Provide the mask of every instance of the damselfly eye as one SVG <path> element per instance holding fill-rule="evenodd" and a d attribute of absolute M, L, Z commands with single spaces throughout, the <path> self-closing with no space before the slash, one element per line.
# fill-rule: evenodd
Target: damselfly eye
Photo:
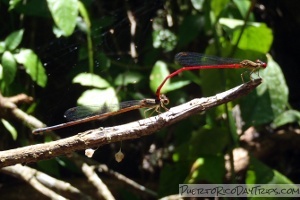
<path fill-rule="evenodd" d="M 164 105 L 168 105 L 169 103 L 169 99 L 164 99 L 163 102 Z"/>
<path fill-rule="evenodd" d="M 169 99 L 163 94 L 161 95 L 160 96 L 160 102 L 165 105 L 168 105 L 169 103 Z"/>
<path fill-rule="evenodd" d="M 261 66 L 259 67 L 266 68 L 267 66 L 267 64 L 266 63 L 261 61 L 262 60 L 257 59 L 259 60 L 256 60 L 256 64 L 257 63 Z"/>

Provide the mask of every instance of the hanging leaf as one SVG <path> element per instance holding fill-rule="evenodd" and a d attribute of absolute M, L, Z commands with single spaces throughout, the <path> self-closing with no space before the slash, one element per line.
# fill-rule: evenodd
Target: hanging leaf
<path fill-rule="evenodd" d="M 1 119 L 1 121 L 6 129 L 9 131 L 14 141 L 15 140 L 16 140 L 18 135 L 17 132 L 17 131 L 9 122 L 4 119 Z"/>
<path fill-rule="evenodd" d="M 21 49 L 19 53 L 14 55 L 14 56 L 18 63 L 23 64 L 26 70 L 26 73 L 29 74 L 33 81 L 34 80 L 39 86 L 44 87 L 45 87 L 47 82 L 47 76 L 43 66 L 37 55 L 31 50 L 29 49 Z"/>
<path fill-rule="evenodd" d="M 13 82 L 16 74 L 17 68 L 17 64 L 13 56 L 10 51 L 5 51 L 3 55 L 2 54 L 2 59 L 3 75 L 3 79 L 6 84 L 9 85 Z"/>
<path fill-rule="evenodd" d="M 18 31 L 16 31 L 12 33 L 8 36 L 6 37 L 5 42 L 6 48 L 9 50 L 13 50 L 17 48 L 21 42 L 23 37 L 24 30 L 22 29 Z"/>
<path fill-rule="evenodd" d="M 76 20 L 78 16 L 78 1 L 76 0 L 63 0 L 65 1 L 57 0 L 47 0 L 48 6 L 52 16 L 55 22 L 56 26 L 64 32 L 64 36 L 68 36 L 72 34 L 75 28 L 76 24 Z"/>
<path fill-rule="evenodd" d="M 100 88 L 105 88 L 110 87 L 110 85 L 106 80 L 99 76 L 94 74 L 88 73 L 83 73 L 79 74 L 74 78 L 72 82 L 74 83 L 78 83 L 84 86 L 88 86 Z"/>

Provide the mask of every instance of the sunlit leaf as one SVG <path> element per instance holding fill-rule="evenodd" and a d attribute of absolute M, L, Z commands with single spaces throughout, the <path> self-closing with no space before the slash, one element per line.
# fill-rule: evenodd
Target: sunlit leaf
<path fill-rule="evenodd" d="M 233 0 L 233 1 L 237 7 L 241 14 L 243 18 L 246 18 L 247 13 L 251 5 L 251 2 L 247 0 Z"/>
<path fill-rule="evenodd" d="M 0 62 L 0 80 L 2 80 L 3 76 L 3 67 Z"/>
<path fill-rule="evenodd" d="M 24 30 L 22 29 L 18 31 L 16 31 L 12 33 L 8 36 L 7 37 L 5 40 L 5 44 L 7 49 L 9 50 L 13 50 L 17 48 L 21 42 L 23 37 Z"/>
<path fill-rule="evenodd" d="M 9 122 L 4 119 L 1 119 L 1 121 L 6 129 L 9 131 L 14 141 L 15 140 L 16 140 L 18 135 L 17 132 L 17 131 Z"/>
<path fill-rule="evenodd" d="M 235 19 L 229 18 L 221 18 L 220 17 L 219 22 L 221 25 L 226 26 L 231 29 L 234 29 L 238 27 L 239 26 L 240 26 L 244 25 L 244 21 L 242 20 Z M 255 23 L 256 22 L 252 23 L 247 23 L 250 25 L 259 25 L 259 23 Z"/>
<path fill-rule="evenodd" d="M 181 81 L 178 81 L 169 83 L 167 89 L 168 92 L 179 89 L 191 83 L 191 81 L 185 80 Z"/>
<path fill-rule="evenodd" d="M 255 158 L 251 156 L 250 158 L 250 162 L 246 175 L 246 183 L 249 184 L 293 184 L 293 182 L 287 178 L 287 177 L 275 170 L 262 163 L 258 160 Z"/>
<path fill-rule="evenodd" d="M 45 87 L 47 82 L 47 76 L 44 68 L 41 62 L 38 57 L 32 50 L 28 49 L 21 49 L 20 52 L 14 55 L 18 63 L 23 64 L 26 70 L 26 73 L 29 74 L 33 81 L 34 80 L 39 86 L 44 87 Z"/>
<path fill-rule="evenodd" d="M 9 3 L 9 11 L 15 8 L 15 6 L 19 4 L 19 3 L 23 1 L 21 0 L 10 0 Z"/>
<path fill-rule="evenodd" d="M 0 54 L 4 52 L 6 48 L 5 43 L 6 42 L 0 41 Z"/>
<path fill-rule="evenodd" d="M 2 54 L 2 59 L 3 75 L 3 79 L 4 81 L 7 85 L 11 84 L 14 80 L 17 70 L 17 65 L 16 61 L 13 56 L 9 51 L 5 51 L 3 55 Z"/>
<path fill-rule="evenodd" d="M 77 102 L 80 105 L 94 105 L 101 106 L 105 105 L 116 104 L 118 103 L 118 99 L 114 89 L 112 88 L 108 88 L 103 90 L 97 89 L 93 89 L 85 91 L 80 97 Z"/>
<path fill-rule="evenodd" d="M 79 74 L 74 78 L 72 82 L 74 83 L 78 83 L 84 86 L 88 86 L 100 88 L 105 88 L 110 87 L 110 85 L 106 80 L 99 76 L 94 74 L 88 73 L 83 73 Z"/>
<path fill-rule="evenodd" d="M 215 16 L 216 17 L 218 17 L 222 11 L 227 5 L 229 1 L 230 0 L 213 0 L 209 1 L 211 2 L 211 9 Z"/>
<path fill-rule="evenodd" d="M 84 5 L 81 1 L 78 1 L 78 5 L 79 11 L 84 20 L 84 23 L 85 21 L 87 27 L 89 28 L 91 27 L 91 23 L 89 17 L 88 11 L 86 9 Z"/>
<path fill-rule="evenodd" d="M 115 81 L 115 85 L 122 85 L 135 84 L 139 82 L 143 77 L 140 73 L 132 72 L 127 72 L 125 73 L 120 74 L 116 77 Z"/>
<path fill-rule="evenodd" d="M 288 110 L 282 113 L 276 118 L 275 119 L 272 125 L 273 128 L 277 128 L 281 126 L 285 125 L 289 123 L 298 123 L 296 124 L 300 125 L 300 112 L 295 110 Z"/>
<path fill-rule="evenodd" d="M 259 26 L 248 25 L 243 31 L 242 35 L 238 44 L 239 49 L 251 50 L 259 52 L 266 53 L 269 51 L 273 41 L 273 35 L 272 30 L 262 23 L 260 23 Z M 232 41 L 235 45 L 237 41 L 240 36 L 241 32 L 241 29 L 238 29 L 233 32 L 233 37 Z"/>
<path fill-rule="evenodd" d="M 273 121 L 277 117 L 284 111 L 287 105 L 289 91 L 284 77 L 282 72 L 278 64 L 268 55 L 268 61 L 266 69 L 260 71 L 260 75 L 263 79 L 263 83 L 253 92 L 246 96 L 248 97 L 243 99 L 241 102 L 241 106 L 242 114 L 243 118 L 247 125 L 259 125 Z"/>
<path fill-rule="evenodd" d="M 198 10 L 202 10 L 204 2 L 206 1 L 204 0 L 191 0 L 191 2 L 194 8 Z"/>
<path fill-rule="evenodd" d="M 76 25 L 76 21 L 78 14 L 78 1 L 76 0 L 63 0 L 65 1 L 57 0 L 47 0 L 48 6 L 52 16 L 58 28 L 64 31 L 64 36 L 68 36 L 72 34 L 74 30 Z"/>
<path fill-rule="evenodd" d="M 192 184 L 193 184 L 204 181 L 210 183 L 221 183 L 224 177 L 225 171 L 225 163 L 224 156 L 204 156 L 206 157 L 199 158 L 194 162 L 190 173 L 188 177 L 186 178 L 185 183 Z"/>
<path fill-rule="evenodd" d="M 159 85 L 161 84 L 165 77 L 169 75 L 169 70 L 168 72 L 167 64 L 165 62 L 161 61 L 157 61 L 154 66 L 151 72 L 150 77 L 150 87 L 153 92 L 155 92 Z M 165 84 L 163 88 L 162 89 L 162 93 L 165 93 L 166 89 L 164 88 L 167 88 L 169 83 L 169 79 Z"/>

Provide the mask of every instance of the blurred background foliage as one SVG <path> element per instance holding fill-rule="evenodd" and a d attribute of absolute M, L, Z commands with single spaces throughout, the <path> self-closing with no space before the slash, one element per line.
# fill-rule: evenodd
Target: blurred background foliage
<path fill-rule="evenodd" d="M 264 81 L 255 91 L 243 98 L 190 118 L 163 130 L 151 136 L 134 141 L 124 141 L 122 147 L 125 157 L 122 163 L 114 162 L 114 154 L 119 150 L 120 144 L 112 144 L 98 149 L 93 159 L 106 164 L 113 169 L 152 187 L 161 196 L 177 193 L 179 183 L 298 183 L 300 175 L 297 169 L 300 163 L 292 157 L 299 156 L 299 149 L 295 150 L 297 144 L 284 146 L 282 151 L 274 147 L 273 151 L 267 155 L 260 157 L 241 140 L 246 130 L 253 129 L 253 143 L 263 137 L 274 137 L 278 130 L 283 130 L 283 134 L 287 134 L 287 130 L 299 130 L 300 115 L 299 111 L 299 69 L 295 70 L 297 57 L 292 57 L 299 48 L 299 39 L 288 46 L 293 37 L 291 28 L 283 27 L 287 35 L 283 35 L 279 25 L 287 20 L 295 28 L 299 23 L 299 14 L 295 10 L 299 3 L 285 3 L 278 1 L 220 0 L 193 0 L 189 1 L 177 0 L 136 0 L 128 1 L 58 0 L 0 0 L 1 15 L 0 46 L 0 87 L 3 96 L 12 96 L 23 92 L 35 98 L 31 105 L 19 105 L 22 109 L 38 118 L 48 125 L 64 122 L 63 114 L 66 109 L 77 105 L 98 105 L 148 97 L 153 97 L 158 86 L 167 75 L 180 67 L 173 59 L 175 54 L 182 51 L 188 51 L 220 56 L 254 60 L 259 59 L 268 63 L 268 67 L 258 73 Z M 211 70 L 184 72 L 168 81 L 161 91 L 169 97 L 171 107 L 198 97 L 214 95 L 242 83 L 240 76 L 245 70 L 232 70 Z M 36 137 L 32 136 L 30 130 L 17 121 L 1 119 L 1 150 L 53 140 L 49 135 Z M 136 111 L 101 122 L 96 122 L 67 129 L 56 131 L 65 137 L 93 127 L 116 125 L 143 118 L 143 111 Z M 31 165 L 55 176 L 66 176 L 61 173 L 69 169 L 68 176 L 79 176 L 64 159 L 59 158 L 48 161 L 44 161 Z M 226 164 L 234 165 L 234 150 L 240 147 L 246 148 L 251 158 L 246 169 L 237 174 L 234 170 L 228 171 Z M 283 144 L 289 144 L 287 139 Z"/>

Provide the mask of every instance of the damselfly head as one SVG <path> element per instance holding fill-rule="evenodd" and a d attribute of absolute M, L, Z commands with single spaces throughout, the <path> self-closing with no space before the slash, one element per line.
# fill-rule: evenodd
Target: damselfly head
<path fill-rule="evenodd" d="M 169 103 L 169 99 L 165 96 L 167 95 L 161 94 L 159 98 L 161 104 L 166 105 L 170 104 Z"/>
<path fill-rule="evenodd" d="M 266 63 L 261 61 L 262 60 L 257 59 L 259 60 L 256 60 L 256 63 L 260 66 L 258 67 L 266 68 L 267 66 L 267 64 Z"/>

